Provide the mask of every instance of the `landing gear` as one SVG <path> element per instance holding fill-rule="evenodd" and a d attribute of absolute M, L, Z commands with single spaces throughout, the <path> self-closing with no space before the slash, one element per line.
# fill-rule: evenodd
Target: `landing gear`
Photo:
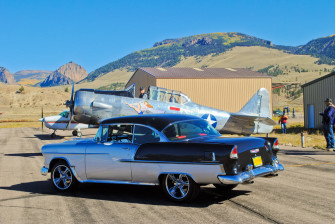
<path fill-rule="evenodd" d="M 53 130 L 55 131 L 51 134 L 51 138 L 52 138 L 56 137 L 56 133 L 55 135 L 56 130 Z"/>
<path fill-rule="evenodd" d="M 81 136 L 82 138 L 82 134 L 78 128 L 78 132 L 77 130 L 74 130 L 72 133 L 73 136 L 76 136 L 80 138 Z"/>

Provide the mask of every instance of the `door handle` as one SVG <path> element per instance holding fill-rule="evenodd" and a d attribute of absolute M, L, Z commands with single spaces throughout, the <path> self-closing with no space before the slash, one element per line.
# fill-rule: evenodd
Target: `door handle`
<path fill-rule="evenodd" d="M 127 148 L 123 148 L 121 149 L 129 150 L 130 150 L 130 149 L 126 147 Z"/>

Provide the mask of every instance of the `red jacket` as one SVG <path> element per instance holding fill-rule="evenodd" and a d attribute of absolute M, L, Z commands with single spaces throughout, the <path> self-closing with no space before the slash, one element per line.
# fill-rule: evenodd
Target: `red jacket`
<path fill-rule="evenodd" d="M 286 115 L 282 115 L 279 121 L 281 123 L 287 123 L 288 117 Z"/>

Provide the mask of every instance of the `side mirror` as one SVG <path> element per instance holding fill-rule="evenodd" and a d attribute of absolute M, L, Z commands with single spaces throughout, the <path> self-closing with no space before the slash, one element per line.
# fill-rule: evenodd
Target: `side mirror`
<path fill-rule="evenodd" d="M 96 139 L 97 142 L 100 142 L 100 138 L 98 136 Z"/>

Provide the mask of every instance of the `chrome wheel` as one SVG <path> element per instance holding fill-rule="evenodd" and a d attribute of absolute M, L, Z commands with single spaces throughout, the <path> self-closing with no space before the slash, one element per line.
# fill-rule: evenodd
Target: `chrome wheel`
<path fill-rule="evenodd" d="M 53 170 L 52 175 L 52 180 L 55 187 L 60 190 L 67 190 L 71 185 L 73 181 L 73 177 L 72 173 L 70 169 L 67 165 L 61 164 L 57 164 Z"/>
<path fill-rule="evenodd" d="M 189 197 L 190 189 L 190 181 L 188 176 L 184 174 L 168 174 L 165 179 L 165 185 L 167 193 L 173 198 L 178 200 L 186 198 L 188 195 Z"/>

